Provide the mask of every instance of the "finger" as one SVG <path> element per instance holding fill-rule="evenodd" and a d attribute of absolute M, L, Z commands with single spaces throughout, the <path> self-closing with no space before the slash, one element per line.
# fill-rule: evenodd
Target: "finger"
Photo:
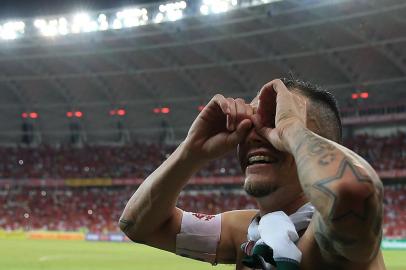
<path fill-rule="evenodd" d="M 232 98 L 227 98 L 228 105 L 230 110 L 230 122 L 228 128 L 229 131 L 234 131 L 236 127 L 237 111 L 236 107 L 236 103 L 234 99 Z"/>
<path fill-rule="evenodd" d="M 247 119 L 247 114 L 245 100 L 240 98 L 236 98 L 238 99 L 235 99 L 236 109 L 237 114 L 236 123 L 236 127 L 238 123 L 244 119 Z"/>
<path fill-rule="evenodd" d="M 263 127 L 262 119 L 260 114 L 253 114 L 250 119 L 251 119 L 252 122 L 255 129 L 258 131 Z"/>
<path fill-rule="evenodd" d="M 273 86 L 271 87 L 277 92 L 275 93 L 288 92 L 289 94 L 289 91 L 286 86 L 282 81 L 283 80 L 277 79 L 273 80 L 269 83 Z"/>
<path fill-rule="evenodd" d="M 270 127 L 274 126 L 275 120 L 277 101 L 276 103 L 277 95 L 277 94 L 273 87 L 273 85 L 271 81 L 270 83 L 266 84 L 261 90 L 259 96 L 259 102 L 257 112 L 257 114 L 261 115 L 261 119 L 263 120 L 263 124 Z"/>
<path fill-rule="evenodd" d="M 246 112 L 247 116 L 249 116 L 249 118 L 255 113 L 253 105 L 252 107 L 251 104 L 245 104 Z"/>
<path fill-rule="evenodd" d="M 250 130 L 252 126 L 252 121 L 249 119 L 244 119 L 244 120 L 240 122 L 233 133 L 231 133 L 227 139 L 227 144 L 230 145 L 235 145 L 235 146 L 241 142 L 249 133 Z"/>
<path fill-rule="evenodd" d="M 286 150 L 282 142 L 281 137 L 280 130 L 276 128 L 274 129 L 270 130 L 272 131 L 268 134 L 268 139 L 275 148 L 280 151 L 286 151 Z"/>
<path fill-rule="evenodd" d="M 209 103 L 213 102 L 219 106 L 224 114 L 229 114 L 230 112 L 227 100 L 224 96 L 220 94 L 216 94 Z"/>

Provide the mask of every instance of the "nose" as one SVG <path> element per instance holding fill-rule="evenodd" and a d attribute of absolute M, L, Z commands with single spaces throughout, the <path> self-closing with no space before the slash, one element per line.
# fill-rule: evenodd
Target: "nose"
<path fill-rule="evenodd" d="M 255 129 L 256 128 L 252 128 L 248 134 L 245 139 L 242 143 L 243 144 L 263 144 L 267 142 L 267 140 L 260 135 Z"/>

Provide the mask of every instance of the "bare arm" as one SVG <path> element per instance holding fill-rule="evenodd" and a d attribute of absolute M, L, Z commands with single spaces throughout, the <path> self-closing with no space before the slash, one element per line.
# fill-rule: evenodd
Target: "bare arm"
<path fill-rule="evenodd" d="M 352 261 L 360 262 L 372 260 L 380 248 L 382 215 L 382 184 L 376 173 L 367 162 L 350 150 L 338 144 L 319 136 L 303 127 L 297 127 L 286 134 L 295 159 L 302 188 L 319 213 L 315 220 L 315 237 L 322 251 L 331 255 L 343 256 Z"/>
<path fill-rule="evenodd" d="M 180 192 L 190 178 L 198 169 L 209 161 L 235 148 L 248 132 L 251 127 L 251 121 L 247 119 L 250 112 L 242 100 L 227 99 L 220 95 L 216 95 L 199 115 L 191 126 L 187 138 L 163 164 L 144 181 L 128 202 L 119 221 L 121 230 L 132 240 L 172 252 L 176 251 L 176 236 L 180 231 L 183 211 L 175 207 Z M 243 211 L 232 214 L 228 213 L 223 214 L 222 223 L 223 232 L 220 237 L 217 260 L 221 262 L 229 262 L 235 258 L 235 252 L 233 236 L 229 231 L 235 221 L 236 216 L 240 216 L 242 225 L 249 222 L 250 212 Z"/>
<path fill-rule="evenodd" d="M 181 144 L 169 158 L 155 171 L 148 177 L 132 196 L 125 208 L 119 222 L 122 230 L 133 241 L 145 243 L 166 250 L 171 251 L 175 251 L 175 238 L 177 233 L 179 233 L 182 216 L 182 211 L 175 207 L 179 193 L 192 175 L 197 171 L 199 164 L 192 160 L 185 152 L 183 143 Z"/>
<path fill-rule="evenodd" d="M 316 208 L 318 213 L 315 218 L 315 235 L 317 242 L 326 258 L 344 257 L 351 261 L 358 262 L 364 262 L 372 260 L 379 249 L 381 237 L 382 207 L 383 186 L 376 173 L 366 161 L 350 150 L 309 130 L 306 126 L 306 101 L 304 97 L 288 91 L 285 85 L 279 80 L 275 80 L 264 86 L 260 94 L 259 117 L 255 120 L 255 125 L 259 132 L 265 137 L 278 149 L 292 154 L 295 160 L 300 183 L 305 193 Z M 262 118 L 267 116 L 261 112 L 266 111 L 265 104 L 271 104 L 273 91 L 277 92 L 276 103 L 275 129 L 260 123 Z"/>

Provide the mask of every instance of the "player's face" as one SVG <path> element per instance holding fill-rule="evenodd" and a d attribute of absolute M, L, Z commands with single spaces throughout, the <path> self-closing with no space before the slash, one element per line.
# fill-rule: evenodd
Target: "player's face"
<path fill-rule="evenodd" d="M 279 151 L 272 146 L 266 139 L 261 136 L 253 129 L 252 129 L 244 141 L 239 144 L 238 149 L 238 155 L 241 167 L 245 177 L 244 188 L 247 193 L 255 197 L 263 197 L 269 195 L 278 188 L 290 186 L 296 189 L 300 189 L 295 162 L 293 157 L 291 154 Z M 258 105 L 258 98 L 255 98 L 251 103 L 255 112 Z"/>

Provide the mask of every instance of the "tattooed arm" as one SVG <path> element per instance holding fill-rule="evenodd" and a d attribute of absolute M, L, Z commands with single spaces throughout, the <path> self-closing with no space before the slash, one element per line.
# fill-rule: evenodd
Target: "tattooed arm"
<path fill-rule="evenodd" d="M 338 144 L 317 135 L 304 127 L 296 127 L 286 134 L 293 155 L 294 155 L 302 188 L 319 213 L 315 218 L 315 237 L 322 251 L 331 255 L 341 255 L 352 261 L 368 261 L 374 258 L 380 246 L 382 215 L 382 184 L 376 173 L 366 161 L 350 150 Z"/>
<path fill-rule="evenodd" d="M 275 80 L 265 85 L 261 92 L 259 98 L 258 117 L 254 120 L 255 128 L 278 149 L 292 154 L 295 160 L 300 183 L 305 193 L 317 210 L 314 226 L 316 240 L 324 256 L 330 258 L 344 257 L 351 261 L 358 262 L 364 262 L 372 260 L 379 249 L 381 237 L 382 207 L 382 185 L 376 173 L 366 161 L 350 150 L 332 141 L 318 135 L 307 128 L 307 106 L 311 101 L 294 92 L 290 92 L 280 80 Z M 269 122 L 265 112 L 271 112 L 270 108 L 264 108 L 264 104 L 272 104 L 272 97 L 276 91 L 275 129 L 263 123 Z"/>

